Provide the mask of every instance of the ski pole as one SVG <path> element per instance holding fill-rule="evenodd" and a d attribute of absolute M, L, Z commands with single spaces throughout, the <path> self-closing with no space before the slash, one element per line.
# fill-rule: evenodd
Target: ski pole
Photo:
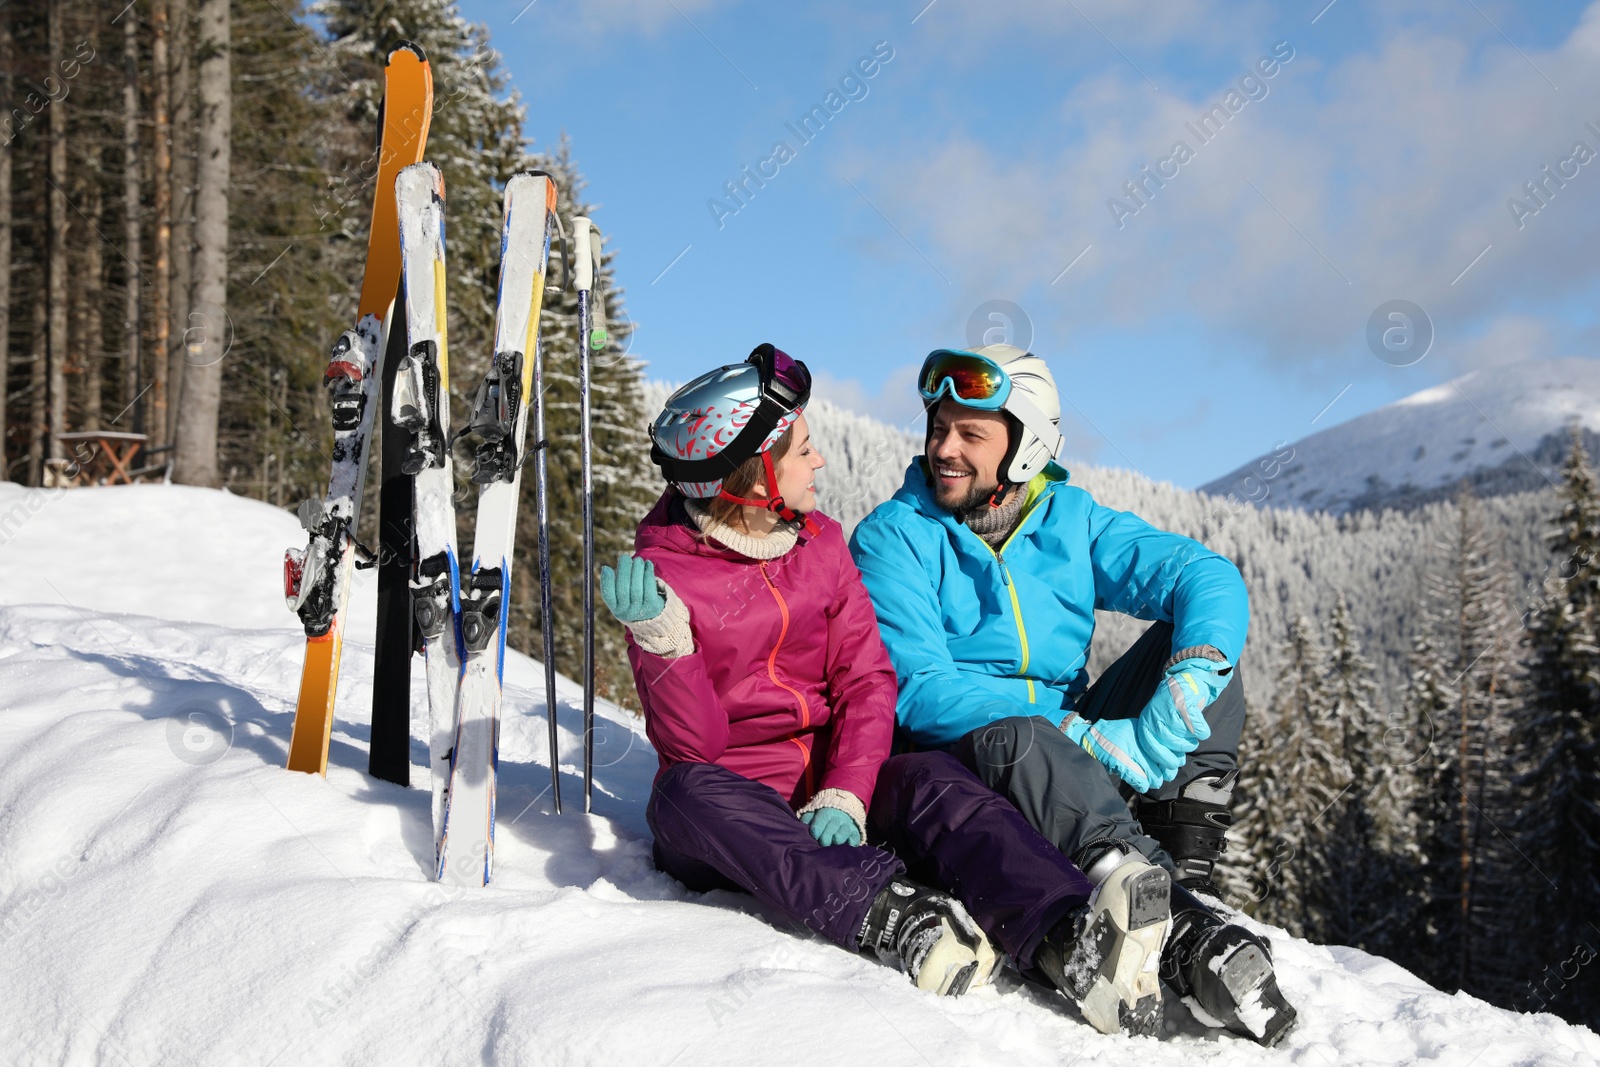
<path fill-rule="evenodd" d="M 541 626 L 543 634 L 543 651 L 553 812 L 561 814 L 555 653 L 551 559 L 549 545 L 550 530 L 547 487 L 548 483 L 546 458 L 549 444 L 546 427 L 544 368 L 544 346 L 536 345 L 533 372 L 533 400 L 536 509 L 539 543 Z M 571 286 L 571 258 L 564 247 L 564 281 L 560 289 L 547 285 L 546 293 L 566 292 Z M 560 237 L 565 247 L 566 239 L 564 232 Z M 559 230 L 559 215 L 556 219 Z"/>
<path fill-rule="evenodd" d="M 592 464 L 592 430 L 590 396 L 590 350 L 604 347 L 606 340 L 604 329 L 593 330 L 593 291 L 599 231 L 587 217 L 579 216 L 572 219 L 575 276 L 579 321 L 579 382 L 583 537 L 583 570 L 582 603 L 584 618 L 583 667 L 584 779 L 584 812 L 592 811 L 594 702 L 595 694 L 594 617 L 594 595 L 595 577 Z"/>

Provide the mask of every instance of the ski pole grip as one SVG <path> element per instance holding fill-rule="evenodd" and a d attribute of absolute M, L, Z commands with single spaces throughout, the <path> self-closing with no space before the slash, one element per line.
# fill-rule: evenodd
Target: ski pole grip
<path fill-rule="evenodd" d="M 600 352 L 606 345 L 608 337 L 605 294 L 603 290 L 595 289 L 591 298 L 591 330 L 588 342 L 592 350 Z M 599 229 L 590 222 L 589 228 L 592 232 L 591 252 L 597 252 L 601 249 L 602 237 Z"/>
<path fill-rule="evenodd" d="M 572 219 L 574 260 L 575 288 L 579 291 L 590 291 L 593 287 L 594 271 L 593 224 L 587 217 L 577 216 Z"/>

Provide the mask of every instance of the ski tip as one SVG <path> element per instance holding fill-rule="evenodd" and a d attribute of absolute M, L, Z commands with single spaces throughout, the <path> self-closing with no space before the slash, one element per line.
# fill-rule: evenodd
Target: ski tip
<path fill-rule="evenodd" d="M 556 177 L 551 172 L 541 169 L 530 169 L 519 173 L 531 177 L 540 177 L 548 179 L 553 183 L 556 181 Z"/>
<path fill-rule="evenodd" d="M 515 186 L 519 195 L 530 195 L 535 181 L 544 188 L 544 211 L 555 211 L 558 193 L 554 178 L 543 171 L 519 171 L 506 182 L 507 193 Z M 523 194 L 522 189 L 530 189 L 530 194 Z"/>
<path fill-rule="evenodd" d="M 404 187 L 413 187 L 419 190 L 426 189 L 442 189 L 442 175 L 436 165 L 429 161 L 423 160 L 403 167 L 399 172 L 396 179 L 397 189 Z"/>
<path fill-rule="evenodd" d="M 544 198 L 547 211 L 555 212 L 557 204 L 558 190 L 554 178 L 545 171 L 524 171 L 514 175 L 507 181 L 506 190 L 508 195 L 529 195 L 522 192 L 537 182 L 543 186 Z"/>
<path fill-rule="evenodd" d="M 410 51 L 419 62 L 426 64 L 428 60 L 424 49 L 419 45 L 413 42 L 401 39 L 391 46 L 388 52 L 388 62 L 392 64 L 397 54 L 403 51 Z"/>

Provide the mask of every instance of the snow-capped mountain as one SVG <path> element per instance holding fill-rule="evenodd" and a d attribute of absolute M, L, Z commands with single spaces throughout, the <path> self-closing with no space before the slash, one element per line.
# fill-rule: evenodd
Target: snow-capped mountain
<path fill-rule="evenodd" d="M 1600 430 L 1600 360 L 1573 358 L 1534 361 L 1483 369 L 1421 391 L 1271 452 L 1200 488 L 1205 493 L 1248 500 L 1264 506 L 1340 512 L 1383 507 L 1409 508 L 1451 496 L 1465 480 L 1480 497 L 1532 490 L 1554 481 L 1568 447 L 1567 424 L 1576 419 L 1590 434 Z"/>

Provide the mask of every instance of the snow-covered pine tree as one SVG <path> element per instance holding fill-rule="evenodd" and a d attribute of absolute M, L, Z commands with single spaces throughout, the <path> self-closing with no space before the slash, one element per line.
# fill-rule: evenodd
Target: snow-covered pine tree
<path fill-rule="evenodd" d="M 1600 1023 L 1600 976 L 1584 964 L 1600 953 L 1600 935 L 1590 920 L 1600 893 L 1600 485 L 1575 427 L 1559 493 L 1561 506 L 1549 538 L 1556 564 L 1528 618 L 1530 645 L 1527 699 L 1513 731 L 1517 810 L 1512 824 L 1516 846 L 1524 865 L 1516 879 L 1527 905 L 1517 913 L 1526 919 L 1521 938 L 1529 965 L 1514 989 L 1512 1002 L 1527 1011 L 1552 1011 L 1574 1022 Z"/>
<path fill-rule="evenodd" d="M 632 551 L 635 528 L 661 491 L 659 474 L 649 460 L 648 417 L 644 409 L 642 364 L 627 353 L 633 326 L 625 313 L 624 292 L 615 282 L 615 252 L 608 246 L 597 265 L 597 290 L 603 297 L 609 325 L 609 343 L 602 352 L 591 354 L 591 411 L 594 430 L 594 504 L 597 563 L 614 565 L 618 553 Z M 582 664 L 581 539 L 581 475 L 578 394 L 578 328 L 576 294 L 547 295 L 541 325 L 546 364 L 547 429 L 551 443 L 548 458 L 555 641 L 557 668 L 570 677 L 580 677 Z M 515 570 L 510 635 L 518 647 L 542 657 L 537 567 L 533 562 L 538 543 L 533 478 L 524 477 L 524 499 L 519 514 L 518 549 L 531 564 Z M 596 598 L 596 686 L 601 695 L 626 706 L 636 706 L 635 691 L 626 653 L 625 630 Z M 556 151 L 536 158 L 532 164 L 556 176 L 563 221 L 595 210 L 585 197 L 585 182 L 571 158 L 569 142 L 564 137 Z M 552 253 L 552 274 L 561 257 Z M 604 229 L 604 213 L 594 220 Z"/>
<path fill-rule="evenodd" d="M 1241 865 L 1248 871 L 1247 892 L 1254 906 L 1246 906 L 1257 919 L 1280 925 L 1301 937 L 1320 920 L 1308 907 L 1312 900 L 1310 881 L 1319 865 L 1314 857 L 1326 847 L 1328 830 L 1321 819 L 1349 784 L 1350 773 L 1339 752 L 1338 740 L 1330 714 L 1331 696 L 1327 682 L 1326 654 L 1317 642 L 1310 620 L 1301 614 L 1291 622 L 1284 655 L 1285 671 L 1268 715 L 1248 719 L 1240 756 L 1240 840 L 1245 863 L 1234 862 L 1234 885 Z"/>
<path fill-rule="evenodd" d="M 1415 707 L 1435 715 L 1434 745 L 1419 765 L 1415 813 L 1419 848 L 1425 860 L 1420 908 L 1428 935 L 1415 960 L 1404 960 L 1436 985 L 1492 996 L 1503 993 L 1505 952 L 1514 946 L 1503 903 L 1504 889 L 1514 875 L 1505 859 L 1508 847 L 1498 828 L 1507 819 L 1508 779 L 1503 737 L 1517 682 L 1520 634 L 1509 591 L 1509 575 L 1484 524 L 1476 500 L 1465 490 L 1455 501 L 1457 521 L 1449 541 L 1441 545 L 1443 564 L 1426 576 L 1423 623 L 1430 631 L 1437 653 L 1433 664 L 1423 665 Z"/>
<path fill-rule="evenodd" d="M 364 216 L 359 233 L 332 222 L 326 178 L 358 164 L 357 152 L 371 153 L 374 125 L 356 126 L 329 95 L 341 76 L 296 18 L 304 18 L 299 0 L 236 0 L 232 12 L 232 159 L 229 195 L 227 331 L 232 343 L 224 358 L 218 433 L 219 465 L 226 486 L 283 507 L 325 492 L 332 432 L 322 380 L 329 344 L 352 319 L 365 247 Z M 198 341 L 209 327 L 191 314 L 187 290 L 175 279 L 175 317 Z"/>
<path fill-rule="evenodd" d="M 1399 803 L 1394 815 L 1393 850 L 1400 867 L 1395 906 L 1402 919 L 1388 937 L 1386 955 L 1420 974 L 1432 963 L 1441 934 L 1428 903 L 1444 876 L 1434 870 L 1437 859 L 1423 844 L 1439 835 L 1450 813 L 1449 798 L 1437 796 L 1433 791 L 1438 776 L 1437 755 L 1441 734 L 1453 704 L 1450 671 L 1430 629 L 1423 627 L 1415 634 L 1409 656 L 1407 684 L 1398 704 L 1397 723 L 1385 730 L 1385 746 L 1395 770 L 1394 790 Z"/>
<path fill-rule="evenodd" d="M 1378 690 L 1371 663 L 1364 657 L 1345 595 L 1339 592 L 1330 620 L 1330 640 L 1326 686 L 1330 732 L 1350 781 L 1317 821 L 1316 845 L 1307 855 L 1310 872 L 1304 891 L 1309 935 L 1322 943 L 1354 945 L 1375 953 L 1389 954 L 1394 936 L 1405 924 L 1405 856 L 1398 854 L 1395 832 L 1398 819 L 1395 778 L 1406 773 L 1391 764 L 1384 743 Z"/>

